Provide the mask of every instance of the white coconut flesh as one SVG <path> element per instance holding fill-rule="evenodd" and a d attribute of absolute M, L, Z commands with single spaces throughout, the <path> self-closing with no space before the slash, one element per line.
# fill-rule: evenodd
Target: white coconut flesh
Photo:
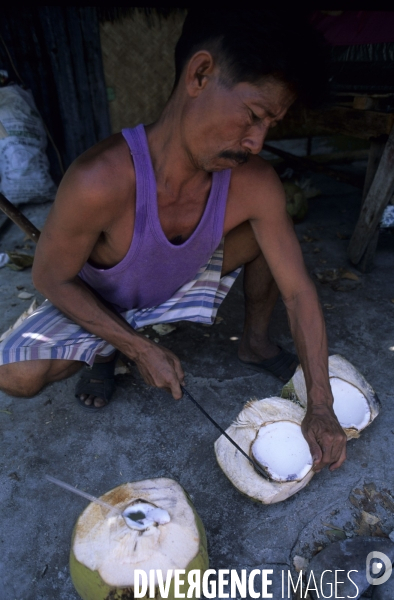
<path fill-rule="evenodd" d="M 352 384 L 337 377 L 330 377 L 330 383 L 334 401 L 333 408 L 340 424 L 344 428 L 354 428 L 358 430 L 364 429 L 369 423 L 371 416 L 369 405 L 364 394 Z"/>
<path fill-rule="evenodd" d="M 122 515 L 128 527 L 135 530 L 143 531 L 154 525 L 163 525 L 170 522 L 170 517 L 168 512 L 149 503 L 143 502 L 137 502 L 128 507 L 123 511 Z"/>
<path fill-rule="evenodd" d="M 185 569 L 201 552 L 201 547 L 205 542 L 205 535 L 200 521 L 181 486 L 174 481 L 164 478 L 125 484 L 102 496 L 102 500 L 120 509 L 121 513 L 116 515 L 91 502 L 79 518 L 75 528 L 72 550 L 77 562 L 93 572 L 97 572 L 105 584 L 114 588 L 130 588 L 134 586 L 134 569 L 141 569 L 145 571 L 161 569 L 164 575 L 171 569 Z"/>
<path fill-rule="evenodd" d="M 348 361 L 339 355 L 331 355 L 328 360 L 329 376 L 334 399 L 334 411 L 340 423 L 345 430 L 348 439 L 358 437 L 360 432 L 372 422 L 380 412 L 380 402 L 372 387 L 358 370 Z M 307 395 L 306 384 L 302 368 L 299 365 L 292 379 L 283 389 L 282 396 L 292 399 L 296 398 L 299 403 L 306 409 L 307 403 Z"/>
<path fill-rule="evenodd" d="M 308 444 L 303 436 L 300 425 L 291 421 L 278 421 L 273 423 L 268 423 L 261 427 L 251 448 L 252 455 L 255 459 L 266 471 L 270 479 L 279 482 L 299 481 L 304 478 L 311 469 L 313 463 Z"/>
<path fill-rule="evenodd" d="M 283 501 L 299 491 L 310 481 L 314 474 L 313 470 L 309 468 L 308 472 L 299 480 L 277 481 L 261 476 L 242 454 L 233 447 L 223 435 L 215 443 L 215 451 L 218 463 L 225 474 L 237 489 L 252 498 L 265 504 L 270 504 Z M 232 425 L 225 432 L 247 453 L 252 454 L 252 447 L 259 433 L 266 425 L 289 421 L 300 426 L 305 414 L 304 409 L 294 403 L 282 398 L 273 397 L 260 400 L 255 400 L 248 402 Z M 284 469 L 286 476 L 293 475 L 297 468 L 288 470 Z M 310 459 L 306 459 L 304 463 L 306 465 Z M 280 444 L 276 444 L 277 449 Z"/>

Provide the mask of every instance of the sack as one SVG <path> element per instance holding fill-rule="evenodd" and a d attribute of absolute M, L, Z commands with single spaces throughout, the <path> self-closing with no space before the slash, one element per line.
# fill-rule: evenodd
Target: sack
<path fill-rule="evenodd" d="M 49 162 L 45 152 L 47 141 L 44 127 L 35 105 L 31 91 L 22 89 L 18 84 L 0 88 L 0 149 L 0 191 L 15 205 L 28 202 L 39 203 L 54 199 L 56 192 L 56 187 L 49 173 Z"/>

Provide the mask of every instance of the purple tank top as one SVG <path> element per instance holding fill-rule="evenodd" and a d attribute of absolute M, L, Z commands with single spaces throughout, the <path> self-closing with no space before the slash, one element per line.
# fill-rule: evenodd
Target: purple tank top
<path fill-rule="evenodd" d="M 111 268 L 105 269 L 96 268 L 86 262 L 79 276 L 120 312 L 136 308 L 148 308 L 158 305 L 172 297 L 179 288 L 194 278 L 200 267 L 204 265 L 218 246 L 223 235 L 224 219 L 231 169 L 213 173 L 210 193 L 203 215 L 192 235 L 180 245 L 174 245 L 167 239 L 161 227 L 158 214 L 156 182 L 144 126 L 140 125 L 133 129 L 123 129 L 122 133 L 129 147 L 133 159 L 136 177 L 136 207 L 133 237 L 128 252 L 121 262 Z"/>

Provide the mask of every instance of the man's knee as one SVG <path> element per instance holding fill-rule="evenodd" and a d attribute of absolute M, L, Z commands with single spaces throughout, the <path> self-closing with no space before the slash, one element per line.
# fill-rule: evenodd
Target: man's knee
<path fill-rule="evenodd" d="M 23 397 L 30 397 L 36 395 L 46 384 L 68 378 L 79 370 L 85 364 L 80 361 L 58 359 L 41 359 L 39 360 L 31 360 L 20 362 L 12 363 L 0 366 L 0 390 L 12 396 Z"/>
<path fill-rule="evenodd" d="M 12 363 L 0 366 L 0 389 L 4 392 L 12 396 L 21 397 L 30 397 L 36 395 L 42 388 L 45 384 L 46 374 L 47 369 L 45 365 L 39 364 L 42 361 L 25 361 Z"/>
<path fill-rule="evenodd" d="M 0 390 L 12 396 L 23 397 L 28 397 L 35 396 L 46 384 L 66 378 L 70 376 L 79 370 L 83 364 L 79 361 L 44 359 L 39 360 L 30 360 L 12 363 L 0 366 Z"/>
<path fill-rule="evenodd" d="M 239 267 L 256 259 L 261 253 L 254 232 L 248 220 L 233 229 L 225 236 L 222 272 L 222 275 L 234 270 Z"/>

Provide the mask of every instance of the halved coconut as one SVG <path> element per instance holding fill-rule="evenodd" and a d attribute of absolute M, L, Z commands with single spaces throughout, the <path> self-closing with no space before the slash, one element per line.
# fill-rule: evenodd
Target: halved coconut
<path fill-rule="evenodd" d="M 348 439 L 359 437 L 359 433 L 375 419 L 380 409 L 380 402 L 373 389 L 353 365 L 340 355 L 329 356 L 329 377 L 334 400 L 333 408 L 339 422 L 344 429 Z M 302 406 L 306 408 L 307 402 L 307 396 L 305 379 L 301 366 L 298 366 L 294 376 L 283 389 L 282 396 L 289 398 L 295 397 Z"/>
<path fill-rule="evenodd" d="M 274 397 L 266 399 L 249 401 L 241 412 L 234 423 L 225 431 L 246 453 L 250 453 L 271 479 L 262 477 L 236 448 L 222 435 L 215 443 L 215 452 L 219 465 L 230 480 L 241 492 L 265 504 L 269 504 L 282 501 L 293 495 L 305 486 L 313 476 L 311 456 L 308 445 L 303 438 L 300 425 L 305 415 L 304 409 L 282 398 Z"/>
<path fill-rule="evenodd" d="M 251 453 L 253 457 L 257 462 L 266 472 L 269 479 L 279 482 L 300 481 L 308 474 L 312 467 L 312 459 L 308 445 L 302 433 L 300 425 L 293 421 L 282 420 L 265 424 L 259 430 L 251 447 Z"/>
<path fill-rule="evenodd" d="M 74 529 L 70 557 L 70 568 L 72 580 L 77 591 L 83 600 L 105 600 L 112 598 L 123 600 L 134 598 L 134 569 L 146 571 L 149 580 L 149 572 L 161 570 L 165 587 L 167 570 L 185 569 L 185 581 L 190 570 L 197 569 L 203 573 L 208 567 L 205 530 L 188 496 L 181 486 L 171 479 L 160 478 L 124 484 L 103 495 L 102 500 L 118 509 L 117 513 L 109 511 L 94 503 L 89 504 L 79 518 Z M 159 580 L 155 576 L 155 599 L 161 599 Z M 174 599 L 174 582 L 172 578 L 166 598 Z M 188 584 L 180 587 L 181 592 L 187 594 Z"/>

